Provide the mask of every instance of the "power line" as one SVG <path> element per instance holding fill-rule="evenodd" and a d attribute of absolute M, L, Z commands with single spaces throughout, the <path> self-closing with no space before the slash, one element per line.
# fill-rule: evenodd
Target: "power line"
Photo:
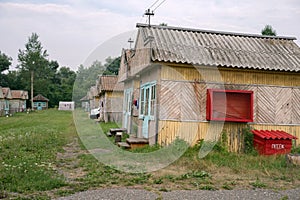
<path fill-rule="evenodd" d="M 146 23 L 148 22 L 148 23 L 150 27 L 150 22 L 151 16 L 154 16 L 154 11 L 162 5 L 166 0 L 161 0 L 163 1 L 159 0 L 156 0 L 145 12 L 143 16 L 144 17 L 145 15 L 148 16 Z M 150 10 L 153 6 L 157 5 L 152 11 Z M 161 1 L 160 3 L 158 2 Z"/>
<path fill-rule="evenodd" d="M 155 9 L 153 9 L 152 13 L 153 12 L 165 2 L 167 0 L 163 0 Z"/>
<path fill-rule="evenodd" d="M 149 9 L 153 7 L 156 3 L 160 1 L 161 0 L 156 0 L 149 8 Z"/>

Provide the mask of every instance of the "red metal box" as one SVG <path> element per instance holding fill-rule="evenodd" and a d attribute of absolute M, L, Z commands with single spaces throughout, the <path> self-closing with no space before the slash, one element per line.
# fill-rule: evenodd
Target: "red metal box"
<path fill-rule="evenodd" d="M 290 153 L 292 146 L 292 139 L 296 139 L 298 138 L 294 136 L 283 131 L 275 130 L 277 131 L 271 130 L 251 130 L 254 135 L 254 137 L 253 142 L 254 146 L 261 155 L 262 155 L 285 154 Z"/>
<path fill-rule="evenodd" d="M 207 100 L 206 115 L 207 113 L 206 119 L 210 121 L 210 120 L 215 121 L 220 121 L 243 122 L 253 122 L 253 91 L 239 90 L 229 90 L 211 89 L 207 89 Z"/>

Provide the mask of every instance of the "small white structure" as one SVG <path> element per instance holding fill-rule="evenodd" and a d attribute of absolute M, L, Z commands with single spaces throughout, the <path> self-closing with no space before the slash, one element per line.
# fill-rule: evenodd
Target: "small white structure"
<path fill-rule="evenodd" d="M 71 102 L 61 101 L 59 102 L 59 106 L 58 110 L 68 110 L 73 111 L 75 107 L 75 103 L 73 101 Z"/>

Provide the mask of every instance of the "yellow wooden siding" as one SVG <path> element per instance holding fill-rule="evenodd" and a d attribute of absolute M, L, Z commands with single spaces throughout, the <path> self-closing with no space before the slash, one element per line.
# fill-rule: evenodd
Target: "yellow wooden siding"
<path fill-rule="evenodd" d="M 212 88 L 219 89 L 222 85 L 209 83 L 186 81 L 175 81 L 166 80 L 161 81 L 160 100 L 160 108 L 159 119 L 162 120 L 185 121 L 206 121 L 206 92 L 207 88 Z M 262 85 L 249 85 L 227 84 L 223 86 L 225 89 L 242 90 L 249 90 L 254 92 L 254 102 L 253 106 L 254 114 L 254 123 L 265 124 L 265 123 L 272 124 L 283 124 L 287 125 L 300 124 L 300 112 L 299 114 L 300 106 L 300 89 L 289 87 L 279 87 L 273 86 L 273 87 Z"/>
<path fill-rule="evenodd" d="M 161 72 L 161 80 L 174 80 L 179 81 L 186 80 L 193 81 L 195 80 L 211 82 L 220 82 L 236 84 L 255 84 L 268 85 L 289 86 L 293 86 L 300 87 L 300 73 L 276 72 L 272 72 L 257 70 L 235 69 L 231 69 L 211 67 L 200 67 L 198 71 L 194 66 L 188 65 L 171 66 L 163 65 Z"/>
<path fill-rule="evenodd" d="M 244 123 L 224 123 L 223 128 L 221 123 L 199 122 L 188 122 L 166 121 L 159 121 L 158 140 L 158 144 L 164 146 L 169 144 L 173 142 L 176 138 L 183 139 L 191 145 L 195 145 L 199 141 L 203 139 L 207 141 L 217 140 L 220 136 L 223 131 L 227 134 L 227 142 L 228 150 L 232 152 L 242 152 L 244 143 L 243 142 L 243 137 L 242 130 L 248 126 Z M 300 126 L 282 125 L 260 125 L 257 124 L 249 126 L 253 129 L 266 130 L 282 130 L 295 136 L 299 139 L 296 140 L 296 145 L 300 145 Z"/>
<path fill-rule="evenodd" d="M 106 92 L 108 98 L 109 97 L 118 97 L 122 98 L 124 94 L 123 95 L 123 91 L 114 91 L 112 92 Z"/>

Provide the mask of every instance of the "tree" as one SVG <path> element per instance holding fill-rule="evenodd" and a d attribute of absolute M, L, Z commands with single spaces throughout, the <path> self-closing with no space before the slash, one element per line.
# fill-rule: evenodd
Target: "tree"
<path fill-rule="evenodd" d="M 103 74 L 104 75 L 118 75 L 119 70 L 120 66 L 121 58 L 120 56 L 116 58 L 113 58 L 109 57 L 105 59 L 106 62 L 104 66 L 106 67 L 106 69 Z"/>
<path fill-rule="evenodd" d="M 98 76 L 104 74 L 105 68 L 102 64 L 102 63 L 98 61 L 94 61 L 92 65 L 88 67 L 85 67 L 82 65 L 79 66 L 77 71 L 76 74 L 76 80 L 74 84 L 73 93 L 73 102 L 74 100 L 77 104 L 78 105 L 79 104 L 79 100 L 86 95 L 91 86 L 95 85 Z"/>
<path fill-rule="evenodd" d="M 21 77 L 19 72 L 15 70 L 11 70 L 13 71 L 10 71 L 6 74 L 1 76 L 0 79 L 0 86 L 7 87 L 8 87 L 13 90 L 18 90 L 23 88 L 22 84 L 20 80 Z"/>
<path fill-rule="evenodd" d="M 30 80 L 31 100 L 31 107 L 33 107 L 33 88 L 34 74 L 36 73 L 40 75 L 43 71 L 48 65 L 49 63 L 47 59 L 48 55 L 46 50 L 43 50 L 43 48 L 41 42 L 39 41 L 39 37 L 36 33 L 32 33 L 32 35 L 28 38 L 28 42 L 25 44 L 25 48 L 26 49 L 22 50 L 19 49 L 18 60 L 20 63 L 19 67 L 25 76 L 26 75 L 30 74 Z M 41 82 L 40 86 L 44 85 Z"/>
<path fill-rule="evenodd" d="M 271 25 L 267 25 L 263 28 L 265 29 L 262 29 L 261 34 L 263 35 L 272 36 L 276 36 L 276 32 L 272 27 Z"/>
<path fill-rule="evenodd" d="M 0 73 L 1 73 L 6 70 L 8 70 L 11 64 L 12 58 L 3 53 L 2 54 L 0 50 Z"/>
<path fill-rule="evenodd" d="M 61 101 L 71 101 L 72 99 L 72 95 L 74 82 L 76 78 L 76 73 L 69 68 L 67 67 L 61 67 L 57 72 L 52 80 L 53 84 L 49 85 L 50 91 L 47 97 L 50 99 L 49 104 L 50 107 L 54 107 L 58 105 L 60 100 Z"/>
<path fill-rule="evenodd" d="M 2 74 L 2 72 L 3 72 L 9 69 L 9 68 L 11 64 L 12 58 L 8 56 L 0 51 L 0 86 L 5 86 L 6 76 L 7 75 Z"/>

